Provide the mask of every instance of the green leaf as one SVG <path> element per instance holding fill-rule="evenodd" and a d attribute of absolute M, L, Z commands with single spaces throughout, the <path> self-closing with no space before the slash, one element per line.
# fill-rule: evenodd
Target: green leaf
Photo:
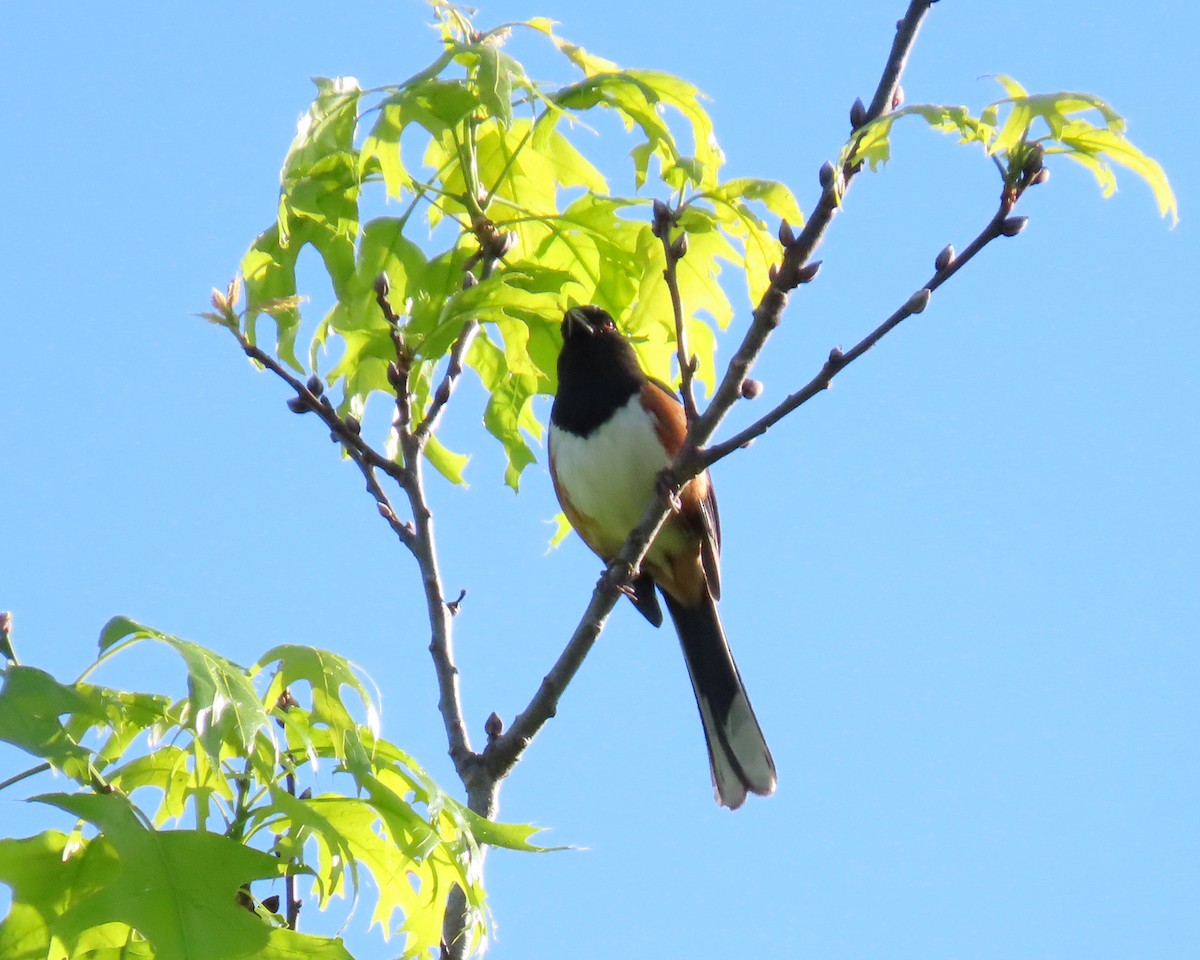
<path fill-rule="evenodd" d="M 478 66 L 476 76 L 480 100 L 488 115 L 498 120 L 506 127 L 511 126 L 513 121 L 511 97 L 513 93 L 512 72 L 523 72 L 512 58 L 503 54 L 494 46 L 484 45 L 478 47 Z"/>
<path fill-rule="evenodd" d="M 364 142 L 358 161 L 360 178 L 377 164 L 389 193 L 398 199 L 404 189 L 410 189 L 414 179 L 403 163 L 400 139 L 409 125 L 416 124 L 434 136 L 439 136 L 459 124 L 477 108 L 480 102 L 463 81 L 435 79 L 431 77 L 415 81 L 389 94 L 378 106 L 379 115 Z"/>
<path fill-rule="evenodd" d="M 57 807 L 98 827 L 116 859 L 117 869 L 81 901 L 69 904 L 54 923 L 54 934 L 73 952 L 84 934 L 99 925 L 119 922 L 136 930 L 150 942 L 157 960 L 226 960 L 253 955 L 268 944 L 268 926 L 237 903 L 235 897 L 240 886 L 251 881 L 282 876 L 285 867 L 276 858 L 216 834 L 185 830 L 161 832 L 145 828 L 127 799 L 115 793 L 88 795 L 48 794 L 34 799 Z"/>
<path fill-rule="evenodd" d="M 444 446 L 436 436 L 431 434 L 428 439 L 424 448 L 424 456 L 429 460 L 430 464 L 450 482 L 462 486 L 466 486 L 465 470 L 470 460 L 469 456 L 457 453 Z"/>
<path fill-rule="evenodd" d="M 92 688 L 78 689 L 60 684 L 49 674 L 32 667 L 12 666 L 4 672 L 4 685 L 0 692 L 0 739 L 50 763 L 79 783 L 89 782 L 92 773 L 91 750 L 82 745 L 73 737 L 59 718 L 64 715 L 81 716 L 96 724 L 104 723 L 107 717 Z"/>
<path fill-rule="evenodd" d="M 59 918 L 75 904 L 83 902 L 106 885 L 120 868 L 111 846 L 102 842 L 86 844 L 73 843 L 70 837 L 58 831 L 48 831 L 26 839 L 0 839 L 0 882 L 10 887 L 12 901 L 8 913 L 0 925 L 0 955 L 7 960 L 44 960 L 52 955 L 52 945 L 57 938 Z M 93 932 L 91 937 L 80 936 L 80 947 L 96 948 L 98 939 Z M 136 958 L 143 955 L 134 951 L 129 955 Z M 125 926 L 126 938 L 132 932 Z"/>
<path fill-rule="evenodd" d="M 1112 161 L 1138 174 L 1152 189 L 1161 215 L 1170 217 L 1173 223 L 1178 223 L 1178 203 L 1164 170 L 1157 162 L 1143 153 L 1124 137 L 1107 130 L 1084 124 L 1071 123 L 1062 130 L 1061 141 L 1068 157 L 1091 167 L 1103 189 L 1116 179 L 1111 177 L 1111 171 L 1104 171 L 1104 160 Z"/>
<path fill-rule="evenodd" d="M 297 132 L 284 161 L 281 178 L 285 185 L 310 175 L 313 169 L 334 154 L 352 152 L 358 105 L 362 91 L 353 77 L 331 78 L 314 77 L 313 81 L 318 90 L 317 97 L 297 125 Z"/>
<path fill-rule="evenodd" d="M 550 522 L 554 525 L 554 530 L 548 543 L 548 549 L 556 549 L 569 535 L 573 529 L 564 512 L 559 511 Z"/>
<path fill-rule="evenodd" d="M 354 719 L 344 697 L 344 690 L 358 697 L 366 716 L 366 727 L 373 732 L 378 728 L 378 712 L 374 699 L 351 662 L 328 651 L 306 646 L 283 644 L 272 648 L 261 657 L 253 670 L 256 674 L 275 664 L 275 671 L 265 696 L 267 702 L 276 703 L 284 692 L 302 682 L 308 686 L 311 695 L 310 724 L 326 726 L 332 735 L 337 758 L 351 771 L 365 771 L 370 765 L 370 750 L 363 740 L 360 726 Z"/>
<path fill-rule="evenodd" d="M 212 758 L 219 759 L 222 742 L 228 740 L 240 754 L 253 756 L 254 741 L 261 732 L 268 741 L 273 740 L 273 726 L 271 718 L 246 669 L 204 647 L 140 624 L 126 617 L 119 616 L 111 619 L 102 630 L 100 638 L 100 655 L 142 640 L 153 640 L 171 647 L 184 660 L 188 673 L 187 681 L 189 710 L 186 723 Z"/>

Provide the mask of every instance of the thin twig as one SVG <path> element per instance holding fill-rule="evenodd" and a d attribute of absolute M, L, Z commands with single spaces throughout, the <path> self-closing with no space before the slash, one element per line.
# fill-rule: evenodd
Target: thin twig
<path fill-rule="evenodd" d="M 422 448 L 439 424 L 443 411 L 453 392 L 457 382 L 463 371 L 463 361 L 480 328 L 478 321 L 472 317 L 465 324 L 451 350 L 447 367 L 442 380 L 434 392 L 432 401 L 426 414 L 413 432 Z"/>
<path fill-rule="evenodd" d="M 696 362 L 690 351 L 678 278 L 678 263 L 686 254 L 688 245 L 686 232 L 682 232 L 672 240 L 671 231 L 677 224 L 677 214 L 664 202 L 656 200 L 653 206 L 652 232 L 659 238 L 663 251 L 665 265 L 663 275 L 671 301 L 674 321 L 677 359 L 680 371 L 680 393 L 687 421 L 690 425 L 699 416 L 695 402 L 693 382 L 696 369 Z"/>
<path fill-rule="evenodd" d="M 52 769 L 51 763 L 43 763 L 6 779 L 0 783 L 0 792 L 22 781 Z"/>
<path fill-rule="evenodd" d="M 231 330 L 244 353 L 288 383 L 305 406 L 306 410 L 316 413 L 350 454 L 360 456 L 371 466 L 386 473 L 399 483 L 404 481 L 402 468 L 367 444 L 350 424 L 338 415 L 328 400 L 309 390 L 308 386 L 288 371 L 276 360 L 250 341 L 239 330 Z"/>

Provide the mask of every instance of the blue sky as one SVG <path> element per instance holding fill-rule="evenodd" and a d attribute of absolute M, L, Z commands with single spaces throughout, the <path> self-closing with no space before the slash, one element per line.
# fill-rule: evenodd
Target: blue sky
<path fill-rule="evenodd" d="M 986 73 L 1010 73 L 1032 90 L 1091 90 L 1129 117 L 1131 139 L 1166 166 L 1182 205 L 1177 229 L 1158 219 L 1149 189 L 1127 176 L 1107 201 L 1083 171 L 1062 165 L 1021 203 L 1030 229 L 990 249 L 825 394 L 715 473 L 725 536 L 723 619 L 781 775 L 778 794 L 732 813 L 713 806 L 698 721 L 675 640 L 622 605 L 551 722 L 502 791 L 502 816 L 548 827 L 547 840 L 586 849 L 540 856 L 496 854 L 488 862 L 499 958 L 789 955 L 828 958 L 1183 958 L 1195 955 L 1200 874 L 1198 690 L 1200 395 L 1194 205 L 1198 143 L 1189 105 L 1200 28 L 1190 4 L 1145 2 L 1129 12 L 1085 2 L 985 4 L 944 1 L 933 8 L 904 81 L 909 100 L 982 105 L 999 95 Z M 0 16 L 4 114 L 0 444 L 0 608 L 13 610 L 23 659 L 71 679 L 92 657 L 99 626 L 120 612 L 246 661 L 281 640 L 327 645 L 360 663 L 383 689 L 384 730 L 450 785 L 415 570 L 316 424 L 288 414 L 281 385 L 251 370 L 228 337 L 194 317 L 274 213 L 278 168 L 317 75 L 356 75 L 365 86 L 405 78 L 436 55 L 423 3 L 354 3 L 345 17 L 315 2 L 147 6 L 120 1 L 100 6 L 7 6 Z M 706 90 L 730 173 L 786 180 L 806 209 L 817 200 L 816 169 L 841 146 L 851 101 L 872 93 L 903 3 L 807 4 L 496 3 L 482 6 L 480 24 L 548 14 L 567 37 L 624 65 L 671 70 Z M 447 586 L 469 590 L 457 628 L 465 703 L 477 739 L 486 715 L 520 710 L 583 611 L 600 566 L 576 539 L 547 554 L 553 496 L 543 466 L 530 468 L 519 497 L 503 487 L 499 448 L 478 439 L 479 392 L 468 386 L 449 416 L 448 439 L 475 449 L 468 490 L 434 488 Z M 742 423 L 809 378 L 834 344 L 851 345 L 923 283 L 942 244 L 965 245 L 992 213 L 997 178 L 983 157 L 916 127 L 898 134 L 891 165 L 856 182 L 824 248 L 821 279 L 796 296 L 758 371 L 767 393 L 732 419 Z M 176 669 L 169 659 L 127 660 L 103 680 L 158 688 Z M 5 832 L 35 832 L 46 816 L 0 796 Z M 22 759 L 0 750 L 0 780 Z M 363 957 L 391 955 L 358 935 Z M 733 301 L 746 316 L 745 291 L 731 279 Z"/>

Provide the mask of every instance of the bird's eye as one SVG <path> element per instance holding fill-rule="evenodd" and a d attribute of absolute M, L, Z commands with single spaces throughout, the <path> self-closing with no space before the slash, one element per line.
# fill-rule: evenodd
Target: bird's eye
<path fill-rule="evenodd" d="M 597 325 L 597 329 L 602 332 L 608 333 L 615 332 L 615 326 L 613 321 L 609 318 L 605 318 Z"/>

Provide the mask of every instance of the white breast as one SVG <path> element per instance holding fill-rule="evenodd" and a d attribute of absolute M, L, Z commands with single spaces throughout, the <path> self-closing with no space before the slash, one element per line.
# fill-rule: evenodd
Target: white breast
<path fill-rule="evenodd" d="M 617 542 L 621 542 L 638 522 L 654 495 L 656 477 L 670 462 L 655 432 L 652 420 L 641 406 L 639 394 L 635 394 L 609 421 L 583 439 L 552 424 L 550 430 L 550 452 L 558 482 L 575 508 Z"/>

